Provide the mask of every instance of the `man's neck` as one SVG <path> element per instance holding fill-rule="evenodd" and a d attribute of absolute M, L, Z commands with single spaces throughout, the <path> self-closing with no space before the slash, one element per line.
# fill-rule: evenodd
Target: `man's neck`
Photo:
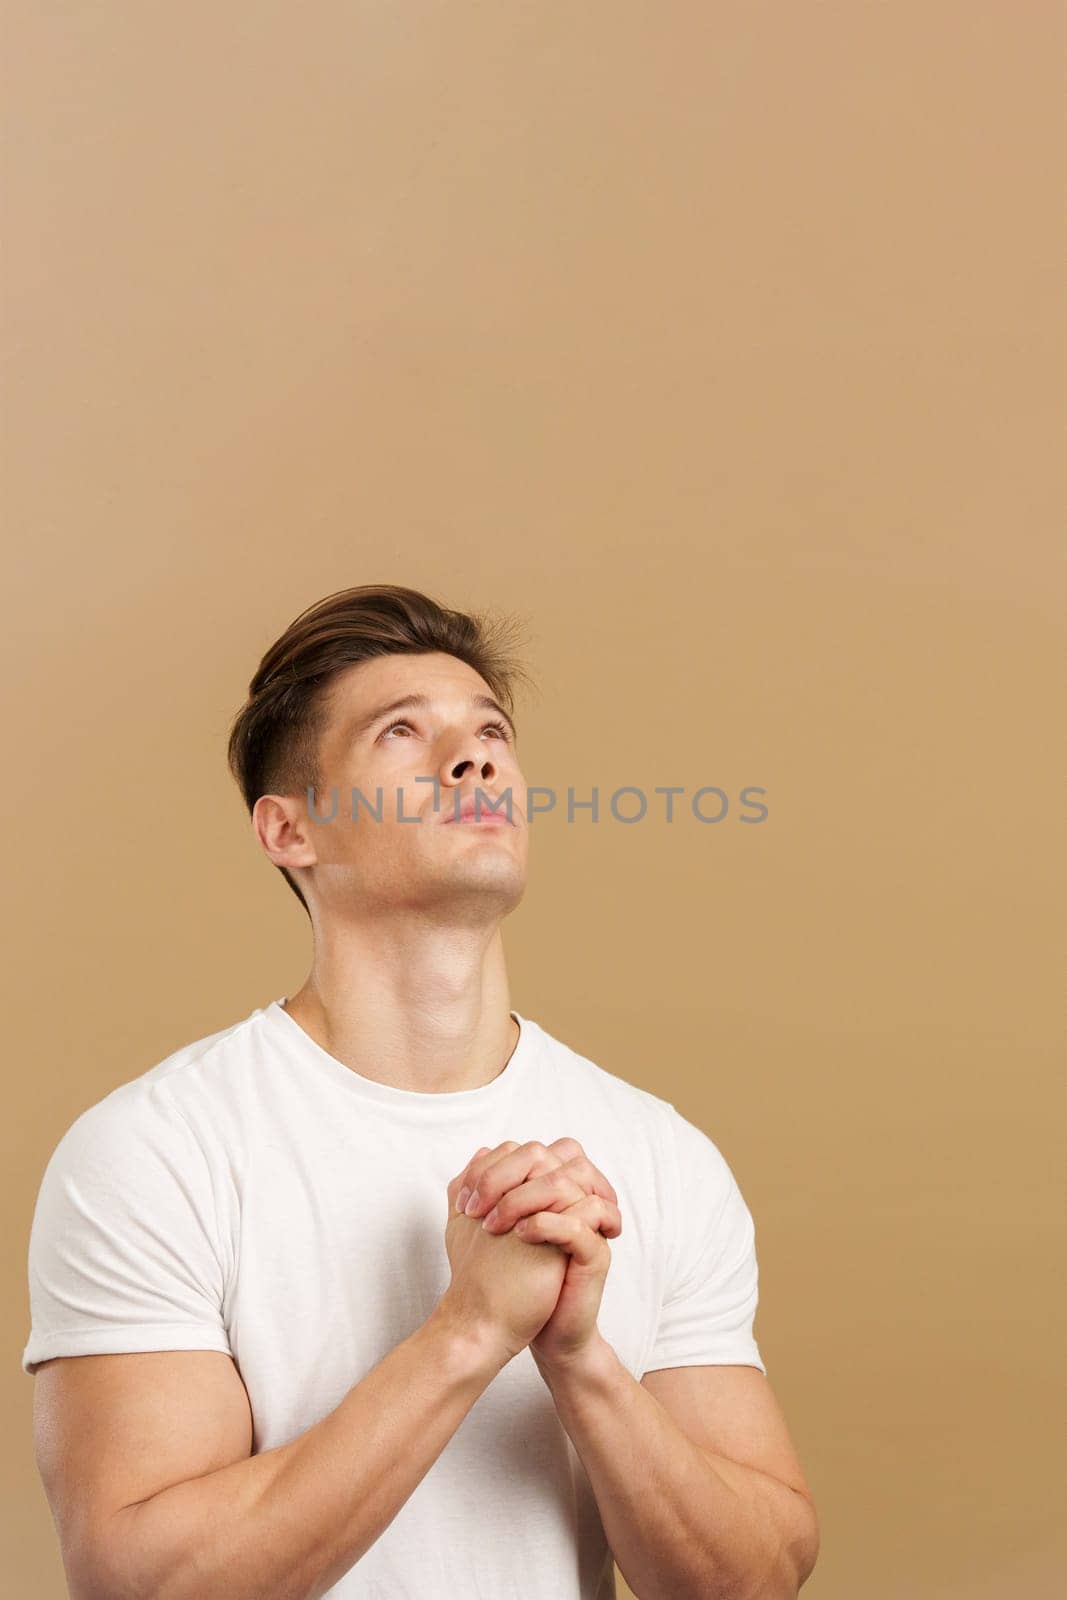
<path fill-rule="evenodd" d="M 299 991 L 285 1002 L 285 1009 L 318 1045 L 360 1075 L 393 1087 L 432 1094 L 485 1086 L 503 1071 L 518 1042 L 520 1030 L 511 1013 L 500 925 L 489 931 L 406 927 L 398 937 L 379 925 L 373 931 L 347 928 L 342 936 L 317 939 L 312 971 Z"/>

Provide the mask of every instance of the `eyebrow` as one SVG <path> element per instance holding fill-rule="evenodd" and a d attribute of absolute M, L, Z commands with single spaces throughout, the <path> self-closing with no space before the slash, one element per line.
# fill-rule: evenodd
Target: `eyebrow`
<path fill-rule="evenodd" d="M 428 710 L 431 705 L 430 697 L 422 693 L 411 693 L 375 709 L 359 719 L 349 727 L 348 737 L 355 740 L 387 716 L 404 709 L 416 709 Z M 513 740 L 517 739 L 517 732 L 513 719 L 496 700 L 489 696 L 475 692 L 470 697 L 469 704 L 473 707 L 479 707 L 496 711 L 509 728 Z"/>

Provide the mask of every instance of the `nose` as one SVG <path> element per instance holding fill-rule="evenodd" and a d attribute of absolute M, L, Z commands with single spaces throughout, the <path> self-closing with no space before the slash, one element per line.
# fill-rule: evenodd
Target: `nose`
<path fill-rule="evenodd" d="M 499 765 L 493 752 L 475 730 L 464 730 L 456 733 L 456 739 L 446 741 L 447 747 L 442 753 L 439 777 L 442 787 L 449 788 L 472 782 L 480 786 L 490 785 L 498 775 Z"/>
<path fill-rule="evenodd" d="M 456 758 L 451 757 L 445 761 L 441 776 L 442 783 L 458 785 L 468 773 L 476 771 L 480 781 L 485 782 L 492 778 L 497 772 L 497 765 L 483 747 L 478 747 L 476 757 L 466 753 Z"/>

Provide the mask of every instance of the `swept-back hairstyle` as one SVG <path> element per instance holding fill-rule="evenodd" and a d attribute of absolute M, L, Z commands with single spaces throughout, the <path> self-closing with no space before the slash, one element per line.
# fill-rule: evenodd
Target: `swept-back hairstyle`
<path fill-rule="evenodd" d="M 234 718 L 228 741 L 228 762 L 250 815 L 261 794 L 303 794 L 320 790 L 319 743 L 329 717 L 330 687 L 337 676 L 354 665 L 381 655 L 441 652 L 457 657 L 478 672 L 510 715 L 514 709 L 514 687 L 529 676 L 511 651 L 517 626 L 515 619 L 454 610 L 416 590 L 396 585 L 362 585 L 335 592 L 302 611 L 265 653 L 249 685 L 248 698 Z M 307 912 L 307 903 L 296 881 L 284 867 L 277 867 Z"/>

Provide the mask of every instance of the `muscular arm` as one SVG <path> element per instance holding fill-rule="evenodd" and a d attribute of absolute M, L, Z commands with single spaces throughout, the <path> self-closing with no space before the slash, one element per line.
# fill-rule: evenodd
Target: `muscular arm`
<path fill-rule="evenodd" d="M 598 1337 L 588 1359 L 561 1373 L 545 1374 L 559 1415 L 586 1468 L 615 1560 L 640 1600 L 794 1600 L 816 1561 L 818 1535 L 815 1511 L 778 1408 L 763 1373 L 742 1367 L 646 1374 L 668 1399 L 675 1390 L 684 1425 L 649 1388 L 636 1381 L 607 1342 Z M 698 1442 L 702 1395 L 695 1385 L 697 1378 L 715 1385 L 716 1434 L 736 1439 L 754 1463 L 744 1463 Z"/>
<path fill-rule="evenodd" d="M 429 1318 L 353 1387 L 334 1411 L 287 1444 L 251 1456 L 251 1417 L 244 1387 L 230 1358 L 218 1352 L 175 1352 L 59 1358 L 43 1363 L 36 1375 L 35 1414 L 38 1463 L 58 1529 L 72 1600 L 317 1600 L 355 1564 L 395 1517 L 506 1360 L 488 1338 L 462 1332 L 441 1302 Z"/>

